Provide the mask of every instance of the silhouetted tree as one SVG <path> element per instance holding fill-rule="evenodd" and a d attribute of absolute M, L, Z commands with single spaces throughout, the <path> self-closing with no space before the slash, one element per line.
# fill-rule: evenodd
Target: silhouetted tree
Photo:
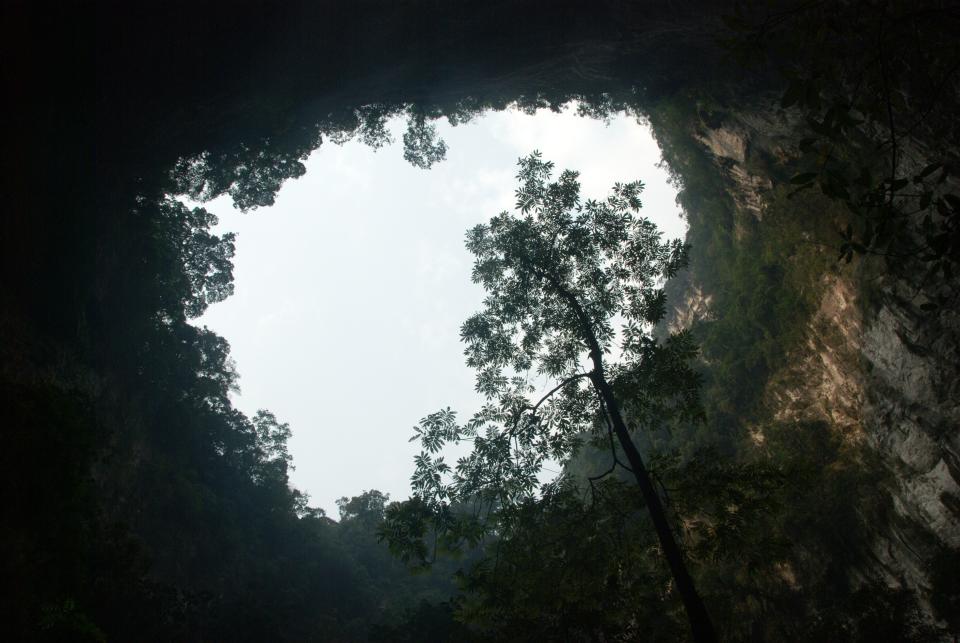
<path fill-rule="evenodd" d="M 691 413 L 695 407 L 697 378 L 685 362 L 696 352 L 683 335 L 660 345 L 648 332 L 665 314 L 662 282 L 685 263 L 685 246 L 679 241 L 663 242 L 653 222 L 637 216 L 643 183 L 617 184 L 606 201 L 581 201 L 577 173 L 567 170 L 551 183 L 552 164 L 535 153 L 519 162 L 516 214 L 504 212 L 467 233 L 467 248 L 476 256 L 472 278 L 489 292 L 482 311 L 467 319 L 461 330 L 468 365 L 477 370 L 477 390 L 485 395 L 489 403 L 463 426 L 449 409 L 427 416 L 415 431 L 425 450 L 417 457 L 413 485 L 416 497 L 432 509 L 437 529 L 450 529 L 458 520 L 449 503 L 486 501 L 488 519 L 529 498 L 538 486 L 538 476 L 546 459 L 566 460 L 579 446 L 578 436 L 600 415 L 607 423 L 612 448 L 615 435 L 642 494 L 697 641 L 714 640 L 712 623 L 691 579 L 660 500 L 629 431 L 621 400 L 614 392 L 613 380 L 619 376 L 640 389 L 634 392 L 631 419 L 648 428 L 669 413 Z M 446 442 L 472 441 L 474 449 L 453 468 L 434 456 Z M 622 363 L 612 368 L 605 358 L 618 343 L 614 320 L 622 316 Z M 533 375 L 549 377 L 556 385 L 534 402 Z M 664 390 L 662 380 L 677 382 L 677 388 Z M 620 463 L 614 450 L 611 469 Z M 390 517 L 402 523 L 401 510 Z M 394 533 L 395 545 L 404 546 Z"/>

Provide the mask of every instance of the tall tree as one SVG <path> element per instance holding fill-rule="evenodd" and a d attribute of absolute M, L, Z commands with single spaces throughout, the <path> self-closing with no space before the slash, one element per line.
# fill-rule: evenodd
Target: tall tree
<path fill-rule="evenodd" d="M 519 162 L 516 214 L 505 212 L 467 232 L 467 248 L 476 256 L 472 279 L 488 290 L 483 309 L 464 322 L 461 332 L 468 364 L 477 370 L 477 388 L 489 401 L 467 424 L 459 425 L 449 409 L 427 416 L 415 430 L 425 449 L 417 458 L 413 481 L 416 499 L 403 514 L 399 507 L 388 518 L 385 535 L 398 545 L 425 531 L 410 527 L 410 514 L 428 509 L 437 529 L 463 535 L 465 506 L 474 507 L 474 514 L 501 535 L 509 529 L 510 510 L 533 496 L 543 464 L 549 460 L 565 461 L 579 446 L 583 435 L 603 417 L 612 454 L 611 471 L 619 464 L 634 474 L 697 641 L 715 640 L 712 623 L 695 588 L 661 502 L 629 430 L 626 417 L 642 427 L 665 421 L 668 416 L 696 413 L 698 379 L 687 363 L 696 351 L 686 334 L 677 335 L 660 344 L 649 332 L 664 315 L 663 281 L 684 264 L 687 250 L 679 240 L 664 242 L 652 221 L 638 216 L 642 183 L 617 184 L 606 201 L 581 201 L 577 172 L 567 170 L 550 183 L 553 167 L 536 152 Z M 473 450 L 452 468 L 436 455 L 446 442 L 473 441 Z M 537 400 L 531 377 L 546 377 L 554 384 Z M 631 408 L 624 408 L 614 386 L 631 387 Z M 623 359 L 616 366 L 606 363 L 618 344 Z M 630 465 L 619 459 L 614 437 Z M 619 317 L 625 322 L 618 336 L 614 323 Z"/>

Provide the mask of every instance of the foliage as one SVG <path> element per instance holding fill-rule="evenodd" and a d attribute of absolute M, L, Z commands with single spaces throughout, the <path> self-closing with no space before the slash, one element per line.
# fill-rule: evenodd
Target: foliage
<path fill-rule="evenodd" d="M 334 523 L 289 484 L 291 427 L 265 409 L 248 418 L 233 407 L 229 395 L 237 389 L 237 377 L 226 340 L 187 321 L 232 292 L 233 236 L 211 234 L 217 219 L 201 208 L 190 208 L 169 197 L 144 199 L 102 243 L 99 269 L 111 277 L 113 265 L 126 265 L 112 289 L 102 289 L 102 280 L 83 284 L 77 299 L 97 302 L 69 334 L 36 337 L 39 331 L 16 329 L 21 342 L 4 348 L 4 359 L 30 364 L 48 352 L 61 356 L 43 367 L 31 365 L 13 377 L 6 370 L 1 387 L 9 436 L 5 453 L 4 513 L 5 577 L 18 586 L 3 611 L 2 631 L 10 640 L 362 640 L 374 622 L 390 623 L 422 599 L 438 605 L 452 595 L 452 567 L 439 567 L 441 574 L 413 577 L 375 538 L 385 499 L 375 491 L 346 503 L 351 507 L 382 500 L 359 518 L 351 510 Z M 73 314 L 65 304 L 60 315 Z"/>
<path fill-rule="evenodd" d="M 176 199 L 165 198 L 154 204 L 141 199 L 138 215 L 150 218 L 157 240 L 153 247 L 160 254 L 153 258 L 157 285 L 164 299 L 156 304 L 168 319 L 183 314 L 190 318 L 200 316 L 209 305 L 223 300 L 233 293 L 233 264 L 235 234 L 227 233 L 221 237 L 210 233 L 209 229 L 217 224 L 217 217 L 200 207 L 190 208 Z"/>
<path fill-rule="evenodd" d="M 440 643 L 456 641 L 466 643 L 473 641 L 486 640 L 460 621 L 456 620 L 454 614 L 455 606 L 448 602 L 433 603 L 423 600 L 414 608 L 408 608 L 395 622 L 376 624 L 371 628 L 368 640 L 372 642 L 395 643 Z"/>
<path fill-rule="evenodd" d="M 422 169 L 428 169 L 433 165 L 445 158 L 447 148 L 446 144 L 442 139 L 438 140 L 436 126 L 426 122 L 425 116 L 421 114 L 410 114 L 407 130 L 403 135 L 404 159 L 413 165 Z"/>
<path fill-rule="evenodd" d="M 582 491 L 565 479 L 545 487 L 541 499 L 525 501 L 513 508 L 511 535 L 497 541 L 482 564 L 476 566 L 462 579 L 466 598 L 460 612 L 492 640 L 519 641 L 535 639 L 547 641 L 628 640 L 682 640 L 687 626 L 677 604 L 669 598 L 670 577 L 663 563 L 642 501 L 634 489 L 612 478 L 599 484 L 587 502 Z"/>

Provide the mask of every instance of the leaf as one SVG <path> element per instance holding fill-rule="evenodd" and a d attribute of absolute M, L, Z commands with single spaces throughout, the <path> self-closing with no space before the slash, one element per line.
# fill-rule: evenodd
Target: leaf
<path fill-rule="evenodd" d="M 937 170 L 942 167 L 942 163 L 934 163 L 925 167 L 917 176 L 921 179 L 923 179 L 934 173 Z"/>
<path fill-rule="evenodd" d="M 806 173 L 801 173 L 794 176 L 790 179 L 790 183 L 796 185 L 802 185 L 810 183 L 818 177 L 818 173 L 814 172 L 804 172 Z"/>

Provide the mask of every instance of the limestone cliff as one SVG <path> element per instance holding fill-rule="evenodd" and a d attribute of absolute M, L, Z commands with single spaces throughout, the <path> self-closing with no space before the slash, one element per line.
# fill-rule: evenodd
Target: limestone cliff
<path fill-rule="evenodd" d="M 847 264 L 836 261 L 837 236 L 804 231 L 808 244 L 803 253 L 827 258 L 832 266 L 813 281 L 814 305 L 804 321 L 800 338 L 786 346 L 786 359 L 766 378 L 758 405 L 764 419 L 801 426 L 814 422 L 826 423 L 848 449 L 863 456 L 878 457 L 889 481 L 884 489 L 894 510 L 888 520 L 874 526 L 866 558 L 849 571 L 852 576 L 914 591 L 928 617 L 943 634 L 947 627 L 930 606 L 933 589 L 931 574 L 935 553 L 960 547 L 960 314 L 948 307 L 931 312 L 922 306 L 932 297 L 932 284 L 923 282 L 919 272 L 875 257 L 857 258 Z M 701 119 L 686 132 L 718 169 L 732 212 L 730 233 L 735 250 L 746 234 L 777 235 L 777 224 L 765 216 L 772 202 L 786 203 L 776 188 L 785 182 L 783 167 L 796 153 L 797 121 L 772 98 Z M 711 276 L 695 263 L 669 286 L 674 302 L 667 322 L 674 328 L 685 327 L 723 313 L 712 310 Z M 765 423 L 750 419 L 747 442 L 763 450 Z M 940 284 L 935 288 L 956 295 L 957 283 Z M 785 253 L 780 262 L 787 265 L 801 259 Z M 841 226 L 836 214 L 828 214 L 830 226 Z"/>

